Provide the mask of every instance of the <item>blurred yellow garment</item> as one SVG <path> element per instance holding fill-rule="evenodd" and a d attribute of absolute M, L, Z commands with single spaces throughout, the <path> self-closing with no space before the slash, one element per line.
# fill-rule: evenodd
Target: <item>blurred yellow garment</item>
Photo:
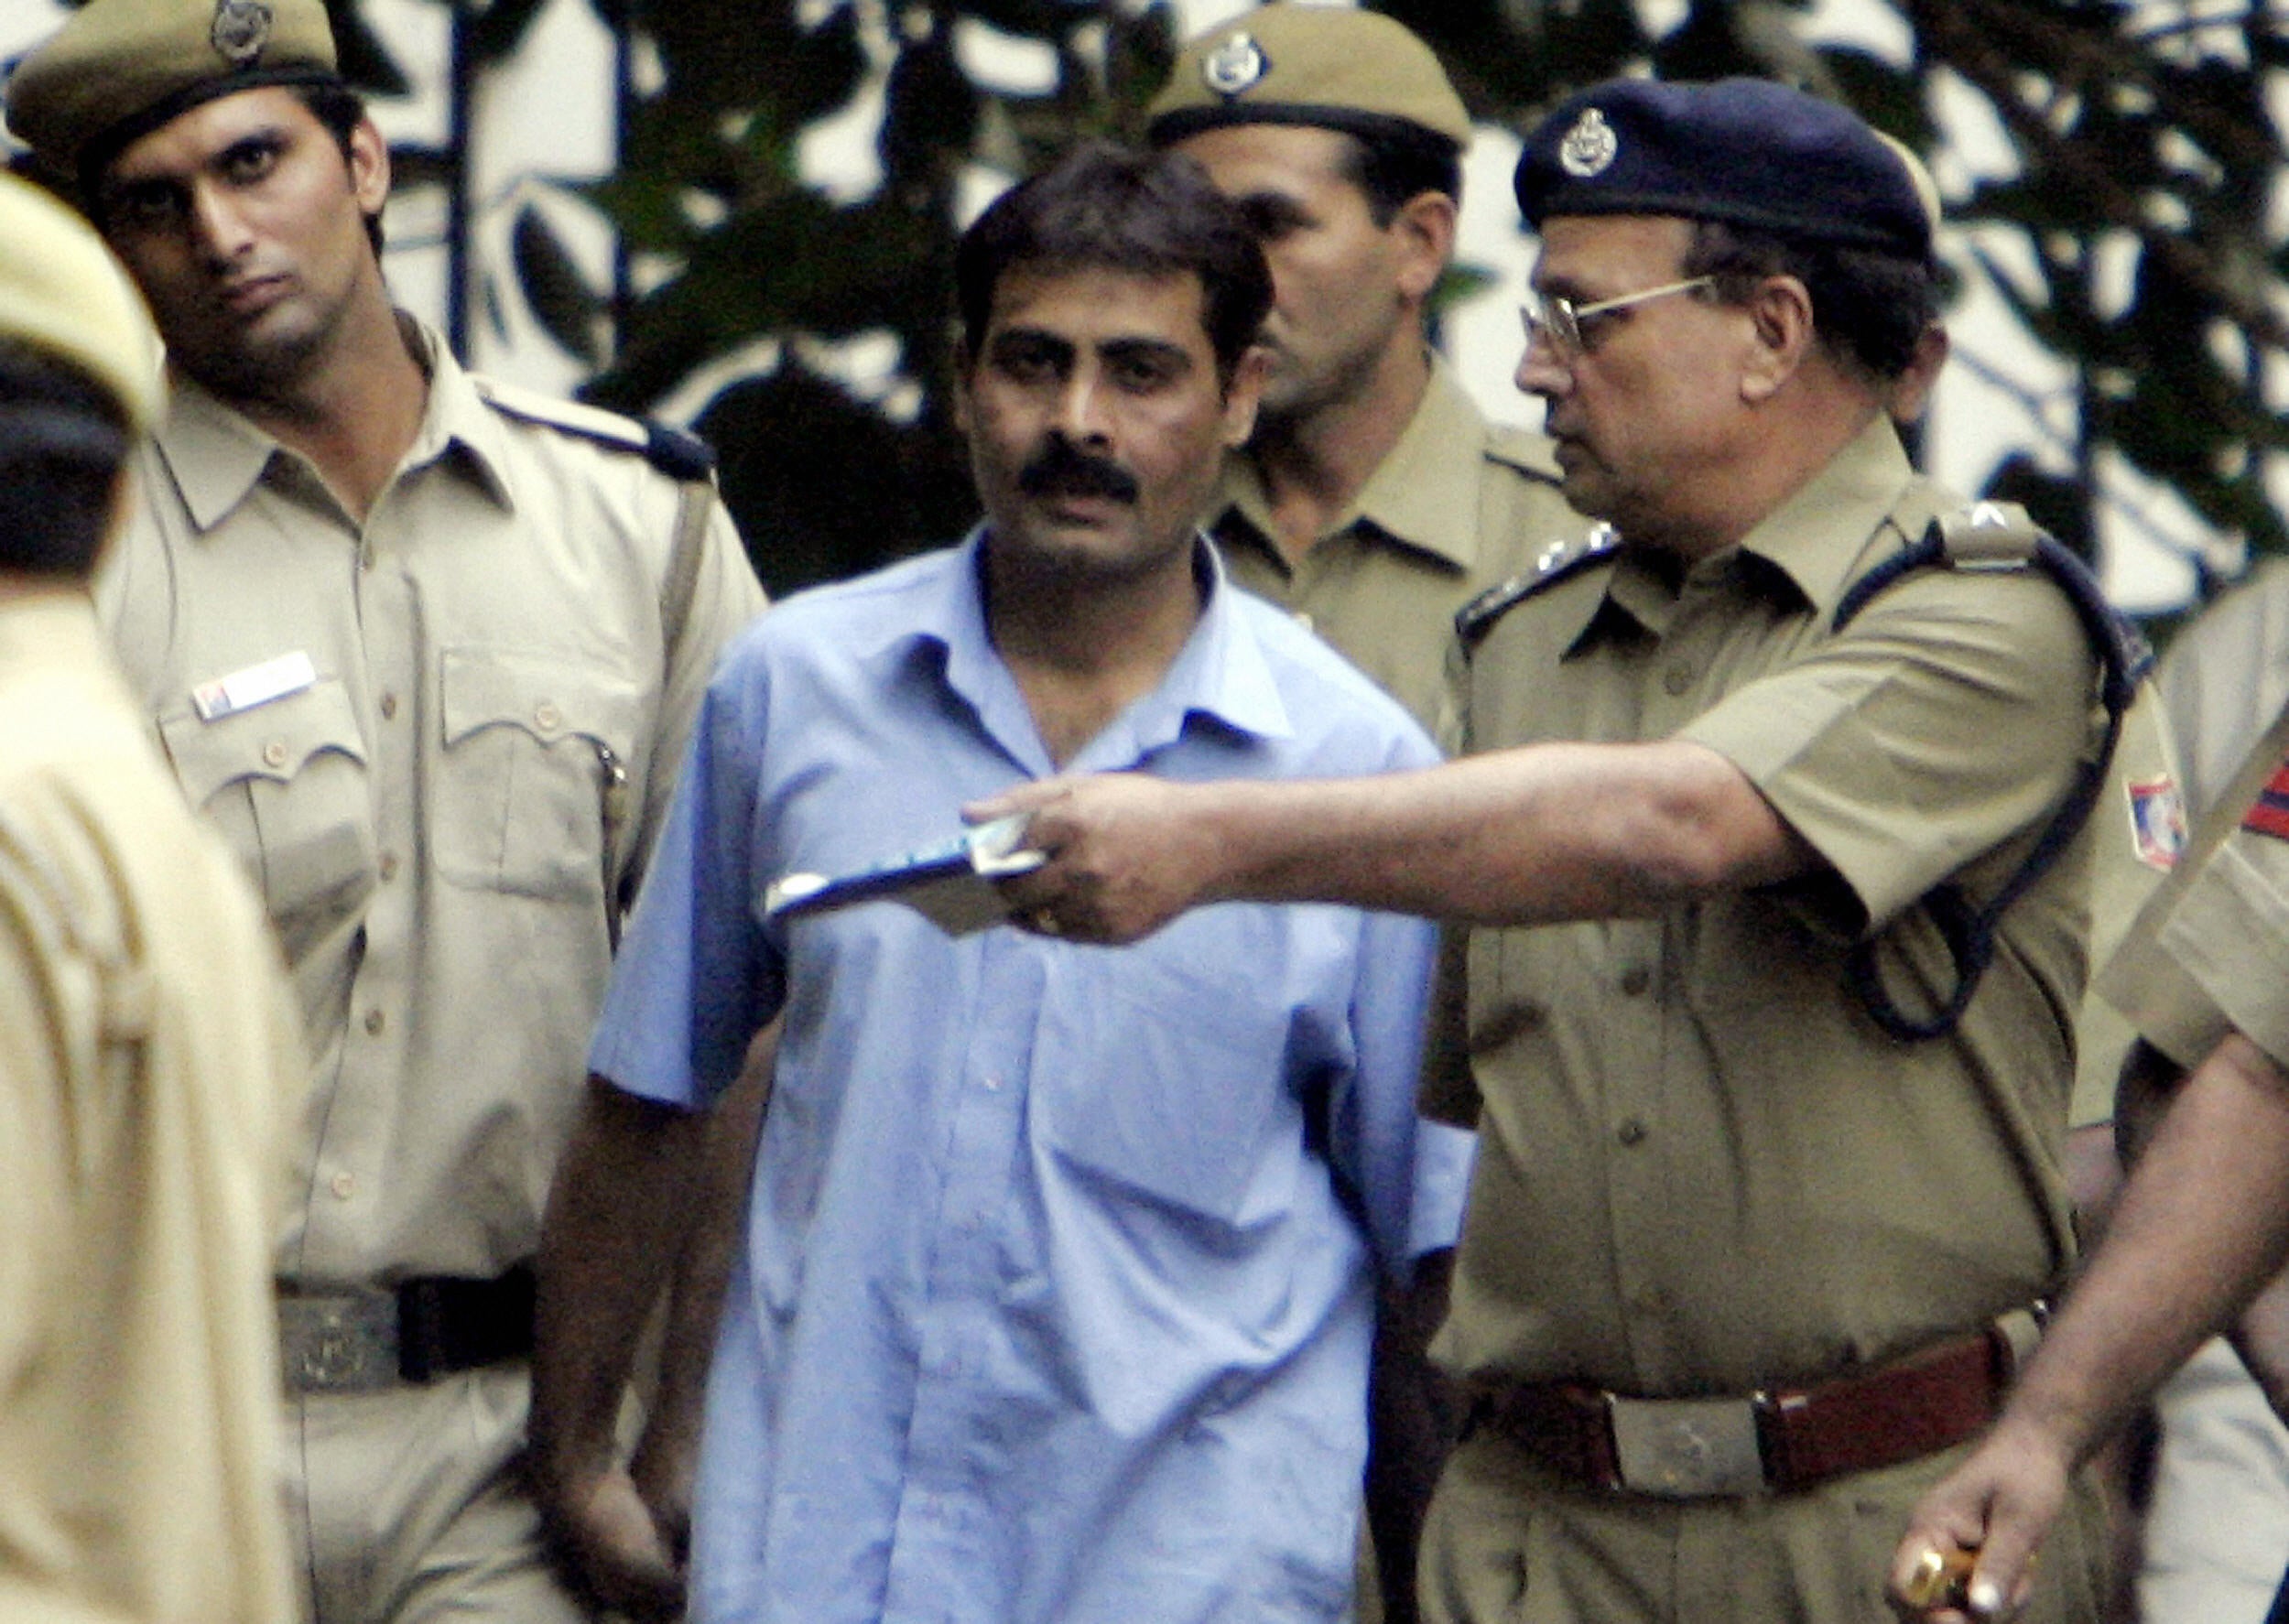
<path fill-rule="evenodd" d="M 269 1262 L 286 1164 L 286 1129 L 307 1077 L 277 950 L 234 864 L 192 820 L 110 663 L 87 600 L 61 590 L 0 604 L 0 1621 L 163 1620 L 194 1624 L 281 1624 L 292 1617 L 279 1469 L 281 1417 Z"/>

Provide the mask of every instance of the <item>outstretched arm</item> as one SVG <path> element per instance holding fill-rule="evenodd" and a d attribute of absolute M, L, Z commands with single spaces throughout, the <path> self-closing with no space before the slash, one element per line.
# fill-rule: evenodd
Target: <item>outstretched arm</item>
<path fill-rule="evenodd" d="M 1029 842 L 1051 854 L 1046 866 L 1003 885 L 1021 922 L 1101 942 L 1135 941 L 1193 905 L 1221 901 L 1332 902 L 1474 924 L 1502 925 L 1647 915 L 1675 898 L 1776 882 L 1811 870 L 1818 861 L 1738 768 L 1712 749 L 1684 740 L 1636 744 L 1546 744 L 1496 752 L 1414 772 L 1356 779 L 1178 785 L 1136 774 L 1059 779 L 1023 787 L 968 809 L 974 818 L 1030 811 Z"/>
<path fill-rule="evenodd" d="M 2028 1562 L 2065 1504 L 2071 1474 L 2203 1339 L 2242 1306 L 2289 1255 L 2289 1077 L 2266 1053 L 2237 1033 L 2228 1037 L 2187 1079 L 2128 1182 L 2100 1244 L 1988 1439 L 1919 1504 L 1895 1557 L 1892 1597 L 1902 1615 L 1961 1624 L 1960 1609 L 1919 1609 L 1907 1602 L 1910 1575 L 1926 1551 L 1978 1551 L 1969 1593 L 1970 1617 L 1994 1618 L 2029 1584 Z"/>

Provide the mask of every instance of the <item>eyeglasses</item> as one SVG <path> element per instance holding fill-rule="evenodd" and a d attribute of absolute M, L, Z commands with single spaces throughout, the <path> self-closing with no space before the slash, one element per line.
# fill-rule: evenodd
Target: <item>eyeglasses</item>
<path fill-rule="evenodd" d="M 1529 289 L 1520 309 L 1527 346 L 1545 337 L 1561 361 L 1571 362 L 1589 348 L 1589 336 L 1599 330 L 1594 319 L 1655 298 L 1695 290 L 1713 284 L 1715 276 L 1707 275 L 1580 306 L 1564 297 L 1543 298 Z"/>

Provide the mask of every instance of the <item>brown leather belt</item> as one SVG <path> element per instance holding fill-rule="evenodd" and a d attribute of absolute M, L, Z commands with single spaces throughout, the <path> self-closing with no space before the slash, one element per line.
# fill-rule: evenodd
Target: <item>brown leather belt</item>
<path fill-rule="evenodd" d="M 525 1262 L 496 1278 L 421 1277 L 400 1282 L 393 1290 L 342 1293 L 310 1292 L 282 1283 L 277 1298 L 282 1368 L 286 1388 L 295 1393 L 371 1392 L 403 1383 L 425 1383 L 450 1374 L 529 1355 L 532 1349 L 535 1280 L 532 1266 Z"/>
<path fill-rule="evenodd" d="M 1879 1368 L 1800 1388 L 1762 1391 L 1741 1398 L 1642 1400 L 1563 1381 L 1478 1388 L 1470 1397 L 1463 1436 L 1491 1429 L 1578 1483 L 1605 1491 L 1680 1499 L 1782 1493 L 1923 1457 L 1971 1438 L 1991 1423 L 2020 1362 L 2033 1348 L 2045 1310 L 2039 1305 L 2006 1315 L 1983 1330 L 1947 1340 Z"/>

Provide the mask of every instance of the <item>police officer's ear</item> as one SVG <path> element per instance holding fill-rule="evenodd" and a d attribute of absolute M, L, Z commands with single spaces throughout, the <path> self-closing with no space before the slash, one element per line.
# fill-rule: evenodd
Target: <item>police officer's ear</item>
<path fill-rule="evenodd" d="M 362 116 L 349 133 L 347 154 L 352 187 L 362 214 L 370 217 L 381 214 L 389 194 L 391 175 L 388 144 L 370 115 Z"/>
<path fill-rule="evenodd" d="M 1388 230 L 1401 252 L 1398 284 L 1402 295 L 1414 303 L 1427 299 L 1453 254 L 1458 228 L 1457 200 L 1437 189 L 1426 189 L 1407 200 L 1394 214 Z"/>
<path fill-rule="evenodd" d="M 1226 448 L 1235 449 L 1245 444 L 1252 434 L 1271 361 L 1270 352 L 1259 344 L 1250 344 L 1238 360 L 1223 390 L 1221 439 Z"/>
<path fill-rule="evenodd" d="M 1801 280 L 1790 276 L 1770 276 L 1763 278 L 1741 303 L 1749 319 L 1752 343 L 1741 375 L 1741 387 L 1744 401 L 1760 402 L 1778 392 L 1814 351 L 1817 338 L 1810 294 Z"/>

